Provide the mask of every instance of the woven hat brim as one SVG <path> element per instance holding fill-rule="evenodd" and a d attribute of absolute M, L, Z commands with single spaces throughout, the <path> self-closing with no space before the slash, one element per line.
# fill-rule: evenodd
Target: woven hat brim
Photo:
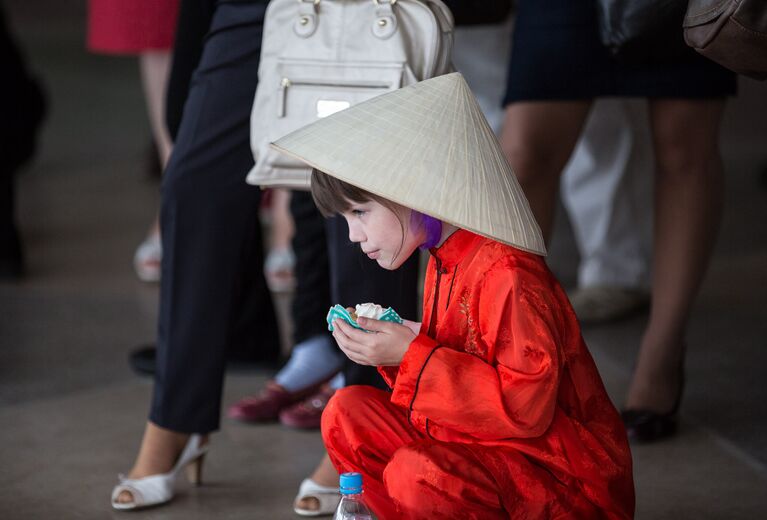
<path fill-rule="evenodd" d="M 425 81 L 379 96 L 317 121 L 282 137 L 272 144 L 273 148 L 340 180 L 383 198 L 508 245 L 539 255 L 545 255 L 546 250 L 540 230 L 522 190 L 474 96 L 460 73 L 452 73 Z"/>
<path fill-rule="evenodd" d="M 527 248 L 490 235 L 478 229 L 472 229 L 471 227 L 453 220 L 448 216 L 444 215 L 440 215 L 433 211 L 420 207 L 415 204 L 401 200 L 397 200 L 397 197 L 390 194 L 381 193 L 377 193 L 369 188 L 354 183 L 354 181 L 342 179 L 345 182 L 358 188 L 391 201 L 398 204 L 435 218 L 471 232 L 533 254 L 545 256 L 546 252 Z M 332 176 L 332 172 L 327 171 L 321 166 L 305 159 L 297 154 L 281 147 L 275 143 L 269 143 L 272 148 L 286 155 L 301 161 L 311 167 Z"/>

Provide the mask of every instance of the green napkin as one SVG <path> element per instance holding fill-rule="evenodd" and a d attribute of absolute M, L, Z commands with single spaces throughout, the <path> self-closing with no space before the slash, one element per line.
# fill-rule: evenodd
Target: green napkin
<path fill-rule="evenodd" d="M 365 331 L 352 317 L 347 309 L 340 305 L 334 305 L 329 311 L 326 320 L 328 324 L 328 330 L 332 332 L 334 329 L 332 323 L 335 319 L 341 319 L 345 321 L 355 328 Z M 401 324 L 403 323 L 402 318 L 390 307 L 385 309 L 379 320 Z"/>

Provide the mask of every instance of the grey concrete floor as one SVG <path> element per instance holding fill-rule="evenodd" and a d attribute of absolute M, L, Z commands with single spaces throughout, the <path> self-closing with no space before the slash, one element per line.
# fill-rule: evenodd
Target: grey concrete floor
<path fill-rule="evenodd" d="M 127 471 L 138 447 L 152 384 L 130 372 L 125 357 L 136 344 L 153 340 L 158 290 L 135 280 L 130 259 L 157 207 L 157 185 L 143 176 L 144 149 L 149 137 L 135 59 L 92 56 L 84 53 L 84 2 L 69 0 L 40 4 L 18 0 L 5 3 L 32 64 L 47 83 L 52 105 L 38 158 L 19 181 L 20 220 L 27 247 L 30 276 L 21 283 L 0 286 L 0 519 L 94 518 L 127 517 L 110 510 L 108 498 L 118 472 Z M 690 325 L 686 392 L 680 435 L 668 442 L 634 448 L 638 519 L 763 519 L 767 507 L 767 389 L 763 375 L 767 360 L 767 189 L 759 180 L 759 169 L 767 164 L 767 85 L 742 80 L 740 97 L 728 106 L 723 137 L 727 176 L 727 204 L 721 236 Z M 322 455 L 318 433 L 289 430 L 275 425 L 250 427 L 224 420 L 206 464 L 205 487 L 182 487 L 174 504 L 135 515 L 146 519 L 197 518 L 297 518 L 289 507 L 298 485 Z M 645 318 L 641 316 L 612 325 L 583 330 L 615 403 L 622 400 Z M 552 246 L 552 266 L 565 282 L 572 281 L 576 255 L 564 221 L 559 223 L 558 238 Z M 226 382 L 225 405 L 259 388 L 267 374 L 231 374 Z"/>

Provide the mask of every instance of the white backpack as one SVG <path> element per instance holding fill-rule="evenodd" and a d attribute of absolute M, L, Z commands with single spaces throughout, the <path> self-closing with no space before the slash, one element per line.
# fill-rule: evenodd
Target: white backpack
<path fill-rule="evenodd" d="M 270 149 L 269 143 L 320 118 L 376 96 L 425 79 L 451 72 L 453 18 L 449 9 L 439 0 L 272 0 L 266 10 L 259 73 L 259 81 L 251 116 L 251 145 L 256 164 L 246 178 L 248 183 L 265 187 L 309 188 L 310 167 Z"/>

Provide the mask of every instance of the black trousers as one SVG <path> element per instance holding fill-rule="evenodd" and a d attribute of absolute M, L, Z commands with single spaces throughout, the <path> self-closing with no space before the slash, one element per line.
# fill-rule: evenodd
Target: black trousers
<path fill-rule="evenodd" d="M 150 418 L 155 424 L 175 431 L 205 433 L 218 429 L 225 360 L 229 349 L 258 349 L 263 360 L 279 357 L 279 336 L 271 299 L 262 273 L 263 253 L 258 214 L 260 190 L 245 183 L 244 178 L 253 163 L 249 143 L 249 117 L 256 85 L 265 5 L 248 3 L 218 3 L 216 7 L 200 60 L 192 78 L 173 152 L 163 179 L 161 203 L 161 224 L 163 251 L 156 375 Z"/>
<path fill-rule="evenodd" d="M 0 4 L 0 69 L 3 73 L 0 83 L 0 279 L 8 274 L 15 275 L 20 274 L 22 262 L 21 243 L 15 223 L 15 176 L 19 168 L 34 156 L 37 134 L 46 110 L 44 95 L 38 82 L 32 77 L 27 69 L 24 58 L 13 38 L 5 18 L 4 10 Z"/>
<path fill-rule="evenodd" d="M 309 193 L 302 191 L 292 191 L 290 202 L 290 209 L 294 224 L 295 231 L 292 241 L 292 247 L 296 257 L 295 274 L 297 283 L 292 302 L 291 312 L 293 320 L 293 341 L 297 344 L 317 335 L 328 333 L 325 318 L 332 301 L 330 290 L 330 269 L 324 219 L 317 209 Z"/>
<path fill-rule="evenodd" d="M 325 320 L 329 306 L 337 303 L 347 307 L 366 302 L 373 302 L 392 307 L 404 317 L 415 319 L 417 312 L 417 287 L 418 263 L 417 254 L 396 271 L 384 270 L 364 255 L 358 246 L 349 241 L 347 223 L 340 217 L 324 219 L 317 209 L 309 192 L 294 191 L 291 200 L 291 212 L 295 221 L 296 234 L 292 243 L 297 257 L 296 270 L 298 284 L 293 303 L 293 315 L 295 322 L 295 338 L 297 342 L 328 330 Z M 347 385 L 364 384 L 386 389 L 385 384 L 375 368 L 358 365 L 346 359 L 344 370 Z"/>

